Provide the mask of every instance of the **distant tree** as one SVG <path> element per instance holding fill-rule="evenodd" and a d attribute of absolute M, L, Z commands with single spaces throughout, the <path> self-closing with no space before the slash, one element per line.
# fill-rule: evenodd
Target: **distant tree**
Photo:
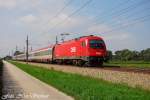
<path fill-rule="evenodd" d="M 139 52 L 137 51 L 132 51 L 128 49 L 126 49 L 115 51 L 115 55 L 112 55 L 110 50 L 108 51 L 109 57 L 110 58 L 113 60 L 125 61 L 138 60 L 150 61 L 150 48 L 143 50 Z"/>
<path fill-rule="evenodd" d="M 135 54 L 136 52 L 132 52 L 131 50 L 127 49 L 122 49 L 124 50 L 117 51 L 116 50 L 114 59 L 116 60 L 127 61 L 132 60 L 134 56 L 136 56 L 136 54 Z"/>
<path fill-rule="evenodd" d="M 137 51 L 132 51 L 131 61 L 132 60 L 140 60 L 139 55 L 140 53 Z"/>
<path fill-rule="evenodd" d="M 0 68 L 3 64 L 2 59 L 0 57 Z"/>
<path fill-rule="evenodd" d="M 107 53 L 106 61 L 107 59 L 107 61 L 112 60 L 113 56 L 113 54 L 111 50 L 108 50 Z"/>
<path fill-rule="evenodd" d="M 140 60 L 149 61 L 150 61 L 150 48 L 149 48 L 145 50 L 142 50 L 139 55 L 140 56 Z"/>
<path fill-rule="evenodd" d="M 3 60 L 9 60 L 13 58 L 11 56 L 7 56 L 3 58 L 5 59 Z"/>
<path fill-rule="evenodd" d="M 121 53 L 123 52 L 119 51 L 115 51 L 114 60 L 122 60 L 122 54 Z"/>

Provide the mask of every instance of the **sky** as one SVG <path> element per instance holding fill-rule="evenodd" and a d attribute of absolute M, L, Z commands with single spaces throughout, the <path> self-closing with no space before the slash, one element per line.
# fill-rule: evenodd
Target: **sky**
<path fill-rule="evenodd" d="M 17 45 L 17 50 L 23 51 L 25 47 L 25 43 L 27 35 L 29 36 L 29 48 L 36 49 L 50 45 L 55 43 L 55 37 L 57 36 L 59 41 L 61 41 L 61 35 L 59 34 L 65 33 L 69 33 L 69 35 L 65 36 L 65 40 L 76 38 L 82 36 L 91 35 L 102 36 L 106 44 L 108 50 L 112 50 L 113 51 L 125 49 L 125 48 L 139 51 L 150 47 L 150 0 L 0 0 L 0 56 L 2 57 L 6 55 L 11 54 L 15 51 Z"/>

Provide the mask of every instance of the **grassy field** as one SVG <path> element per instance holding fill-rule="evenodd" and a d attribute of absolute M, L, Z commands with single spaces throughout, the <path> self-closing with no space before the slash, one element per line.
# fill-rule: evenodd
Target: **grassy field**
<path fill-rule="evenodd" d="M 150 68 L 150 62 L 140 61 L 109 61 L 108 63 L 104 63 L 104 66 L 114 66 L 127 67 L 141 68 Z"/>
<path fill-rule="evenodd" d="M 56 88 L 73 97 L 77 100 L 150 100 L 150 91 L 139 89 L 141 88 L 133 88 L 129 87 L 126 85 L 119 84 L 115 84 L 102 80 L 96 79 L 89 77 L 79 75 L 75 74 L 66 73 L 58 71 L 56 71 L 52 69 L 50 70 L 38 67 L 32 65 L 24 64 L 16 62 L 10 62 L 15 65 L 21 69 L 35 77 L 44 82 L 55 87 Z"/>

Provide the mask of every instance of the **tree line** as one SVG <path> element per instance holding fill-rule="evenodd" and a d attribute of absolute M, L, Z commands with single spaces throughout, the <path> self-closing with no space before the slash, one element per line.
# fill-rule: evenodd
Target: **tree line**
<path fill-rule="evenodd" d="M 111 50 L 108 50 L 107 53 L 108 60 L 123 61 L 150 61 L 150 48 L 147 48 L 147 49 L 139 51 L 132 50 L 134 51 L 127 49 L 119 50 L 114 52 L 114 55 Z"/>
<path fill-rule="evenodd" d="M 0 57 L 0 68 L 3 64 L 2 59 Z"/>

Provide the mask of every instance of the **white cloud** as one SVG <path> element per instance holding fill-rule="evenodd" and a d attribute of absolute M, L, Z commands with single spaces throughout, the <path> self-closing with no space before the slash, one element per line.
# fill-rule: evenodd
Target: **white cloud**
<path fill-rule="evenodd" d="M 0 7 L 8 8 L 12 8 L 16 6 L 17 5 L 17 1 L 19 0 L 0 0 Z"/>
<path fill-rule="evenodd" d="M 20 22 L 21 21 L 26 24 L 32 24 L 36 22 L 37 21 L 37 17 L 32 15 L 33 14 L 29 14 L 29 15 L 24 16 L 20 18 Z"/>
<path fill-rule="evenodd" d="M 18 7 L 20 9 L 21 8 L 21 9 L 28 9 L 28 6 L 29 8 L 31 7 L 35 7 L 40 4 L 42 0 L 0 0 L 0 8 L 7 8 L 7 9 L 17 8 Z M 29 7 L 29 6 L 31 6 Z"/>

